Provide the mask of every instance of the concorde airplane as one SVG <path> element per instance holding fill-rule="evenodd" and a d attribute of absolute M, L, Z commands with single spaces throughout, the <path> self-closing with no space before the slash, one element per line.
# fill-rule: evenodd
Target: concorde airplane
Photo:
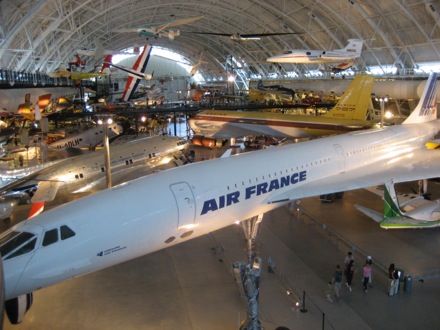
<path fill-rule="evenodd" d="M 313 50 L 295 49 L 284 52 L 283 54 L 277 55 L 267 58 L 267 62 L 309 64 L 320 63 L 327 63 L 349 61 L 360 57 L 363 44 L 363 41 L 359 39 L 349 39 L 346 48 L 327 51 L 323 50 Z"/>
<path fill-rule="evenodd" d="M 32 215 L 43 210 L 44 203 L 54 201 L 58 195 L 63 196 L 74 194 L 82 194 L 102 190 L 107 188 L 104 149 L 93 152 L 50 163 L 35 166 L 36 171 L 32 172 L 28 169 L 23 168 L 23 173 L 30 172 L 26 176 L 16 179 L 18 173 L 12 172 L 10 178 L 10 183 L 0 189 L 0 220 L 10 216 L 19 202 L 31 202 L 36 204 L 31 211 Z M 151 173 L 155 171 L 182 165 L 187 161 L 183 152 L 188 145 L 187 141 L 171 136 L 154 136 L 156 137 L 139 138 L 122 144 L 112 145 L 110 149 L 110 161 L 112 180 L 112 184 L 119 184 Z M 7 178 L 3 176 L 3 171 L 0 170 L 0 177 L 4 183 Z"/>
<path fill-rule="evenodd" d="M 300 138 L 345 133 L 351 131 L 370 128 L 374 125 L 373 121 L 366 119 L 371 100 L 371 93 L 374 81 L 374 76 L 359 73 L 348 87 L 333 109 L 321 116 L 299 115 L 292 115 L 277 113 L 249 111 L 238 111 L 206 110 L 200 112 L 188 120 L 194 134 L 217 138 L 229 138 L 250 135 L 268 135 L 277 137 Z"/>
<path fill-rule="evenodd" d="M 433 201 L 424 198 L 426 196 L 413 194 L 398 195 L 395 190 L 394 183 L 391 181 L 385 182 L 384 189 L 380 190 L 376 188 L 367 189 L 383 197 L 384 203 L 384 212 L 380 213 L 374 210 L 355 203 L 354 207 L 364 214 L 380 224 L 380 227 L 386 229 L 407 229 L 432 228 L 440 226 L 440 200 Z"/>
<path fill-rule="evenodd" d="M 203 18 L 205 16 L 199 16 L 190 18 L 183 19 L 162 23 L 154 23 L 142 26 L 137 27 L 114 29 L 111 31 L 116 32 L 137 32 L 141 36 L 148 38 L 168 37 L 172 41 L 175 37 L 180 35 L 180 30 L 166 30 L 169 28 L 181 25 L 189 24 L 194 22 Z"/>
<path fill-rule="evenodd" d="M 133 259 L 192 239 L 243 220 L 250 219 L 301 198 L 367 187 L 383 183 L 392 179 L 396 182 L 416 180 L 440 176 L 440 152 L 426 149 L 424 145 L 440 131 L 440 122 L 437 118 L 436 90 L 437 74 L 431 73 L 418 105 L 409 117 L 400 125 L 360 131 L 250 152 L 230 157 L 203 161 L 149 175 L 65 204 L 43 213 L 32 219 L 17 224 L 0 237 L 0 248 L 4 268 L 6 309 L 13 322 L 20 322 L 32 299 L 32 292 L 48 286 Z"/>

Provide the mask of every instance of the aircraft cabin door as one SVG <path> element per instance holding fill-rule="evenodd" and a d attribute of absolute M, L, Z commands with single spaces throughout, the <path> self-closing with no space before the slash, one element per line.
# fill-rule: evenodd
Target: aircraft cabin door
<path fill-rule="evenodd" d="M 195 220 L 195 201 L 193 193 L 188 183 L 184 182 L 173 184 L 169 186 L 173 194 L 175 199 L 178 212 L 178 221 L 177 225 L 178 229 L 193 224 Z"/>
<path fill-rule="evenodd" d="M 337 159 L 338 157 L 337 163 L 338 169 L 340 173 L 341 173 L 345 172 L 346 162 L 346 160 L 342 146 L 338 144 L 334 144 L 333 146 L 337 154 Z"/>

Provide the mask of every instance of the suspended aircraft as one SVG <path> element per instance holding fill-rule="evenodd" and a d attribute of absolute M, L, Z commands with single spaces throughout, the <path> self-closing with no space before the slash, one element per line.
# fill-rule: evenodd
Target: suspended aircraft
<path fill-rule="evenodd" d="M 206 64 L 207 62 L 202 60 L 202 56 L 204 56 L 201 54 L 199 59 L 198 63 L 197 63 L 191 68 L 190 73 L 190 77 L 193 77 L 197 72 L 200 68 L 202 64 Z"/>
<path fill-rule="evenodd" d="M 112 32 L 137 32 L 141 36 L 148 38 L 153 38 L 166 37 L 172 40 L 176 37 L 180 35 L 180 30 L 165 30 L 176 26 L 189 24 L 194 22 L 203 18 L 205 16 L 198 16 L 190 18 L 183 19 L 162 23 L 156 23 L 148 24 L 143 26 L 127 28 L 113 29 Z"/>
<path fill-rule="evenodd" d="M 68 63 L 69 68 L 84 68 L 86 64 L 87 63 L 83 60 L 81 58 L 77 53 L 75 56 L 76 60 Z"/>
<path fill-rule="evenodd" d="M 279 36 L 286 35 L 299 34 L 295 32 L 289 33 L 271 33 L 249 34 L 245 34 L 237 33 L 233 34 L 225 33 L 200 32 L 190 32 L 190 33 L 202 35 L 208 35 L 221 36 L 228 37 L 233 41 L 239 43 L 246 43 L 250 41 L 260 40 L 262 37 Z"/>
<path fill-rule="evenodd" d="M 105 72 L 98 72 L 90 71 L 86 72 L 78 71 L 71 71 L 64 69 L 58 69 L 54 71 L 46 74 L 52 78 L 69 77 L 73 80 L 78 80 L 87 79 L 106 76 L 109 74 Z"/>
<path fill-rule="evenodd" d="M 393 181 L 389 181 L 384 184 L 384 189 L 373 188 L 367 189 L 381 196 L 384 201 L 384 212 L 382 213 L 355 203 L 354 207 L 364 214 L 380 224 L 380 227 L 387 229 L 405 229 L 410 228 L 414 229 L 423 228 L 432 228 L 440 226 L 440 200 L 433 201 L 426 198 L 426 195 L 410 194 L 402 194 L 398 195 L 395 190 Z"/>
<path fill-rule="evenodd" d="M 368 109 L 370 105 L 371 96 L 374 80 L 373 76 L 365 74 L 359 74 L 354 79 L 333 109 L 321 116 L 299 115 L 291 115 L 279 113 L 248 111 L 205 110 L 198 113 L 188 121 L 196 135 L 219 138 L 229 138 L 250 135 L 266 135 L 278 137 L 299 138 L 345 133 L 351 131 L 371 128 L 375 123 L 367 119 Z"/>
<path fill-rule="evenodd" d="M 107 62 L 103 63 L 114 67 L 125 72 L 129 75 L 124 90 L 122 98 L 123 101 L 128 101 L 133 95 L 138 85 L 141 80 L 150 80 L 153 78 L 153 74 L 149 74 L 145 72 L 150 56 L 152 49 L 152 45 L 146 45 L 131 69 L 118 65 Z"/>
<path fill-rule="evenodd" d="M 284 52 L 283 54 L 277 55 L 267 58 L 267 62 L 286 63 L 302 63 L 306 64 L 323 63 L 340 62 L 349 61 L 360 57 L 363 45 L 363 41 L 359 39 L 349 39 L 347 46 L 342 49 L 339 49 L 327 51 L 323 50 L 313 50 L 295 49 Z"/>
<path fill-rule="evenodd" d="M 6 308 L 8 315 L 17 316 L 11 322 L 18 323 L 30 306 L 33 291 L 70 279 L 115 265 L 189 240 L 241 221 L 251 221 L 274 209 L 302 198 L 362 188 L 383 183 L 392 179 L 396 182 L 409 181 L 440 176 L 440 154 L 435 150 L 426 150 L 424 145 L 440 131 L 440 122 L 437 118 L 436 92 L 437 74 L 431 73 L 417 107 L 401 125 L 360 131 L 245 153 L 224 158 L 203 161 L 145 176 L 59 206 L 16 225 L 0 236 L 0 252 L 3 259 Z"/>
<path fill-rule="evenodd" d="M 98 191 L 106 188 L 106 182 L 104 150 L 98 150 L 70 158 L 19 169 L 15 171 L 0 171 L 0 177 L 3 184 L 0 194 L 0 220 L 9 217 L 19 203 L 30 202 L 38 204 L 38 211 L 42 211 L 45 202 L 51 202 L 56 199 L 57 195 L 64 196 L 72 194 L 81 194 Z M 156 137 L 140 138 L 120 144 L 110 146 L 112 184 L 118 184 L 148 174 L 154 171 L 182 165 L 187 162 L 184 152 L 188 142 L 177 137 L 165 136 L 154 136 Z"/>
<path fill-rule="evenodd" d="M 103 56 L 112 55 L 138 55 L 139 53 L 137 46 L 133 48 L 133 52 L 119 51 L 105 49 L 99 39 L 95 39 L 94 44 L 95 44 L 95 48 L 86 48 L 78 49 L 76 52 L 79 54 L 86 56 L 94 57 L 96 59 L 102 58 Z"/>

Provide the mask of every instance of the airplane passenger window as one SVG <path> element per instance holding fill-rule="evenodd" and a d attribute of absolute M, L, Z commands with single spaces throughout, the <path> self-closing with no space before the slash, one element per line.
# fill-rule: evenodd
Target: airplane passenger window
<path fill-rule="evenodd" d="M 64 225 L 60 227 L 60 232 L 61 240 L 64 240 L 69 238 L 75 236 L 75 232 L 72 229 L 65 225 Z"/>
<path fill-rule="evenodd" d="M 19 251 L 23 248 L 22 245 L 28 242 L 32 239 L 36 239 L 34 234 L 26 232 L 16 232 L 14 231 L 3 237 L 0 243 L 0 252 L 2 256 L 6 259 L 11 257 L 10 252 L 15 252 L 11 255 L 15 255 Z M 22 254 L 28 252 L 26 249 L 26 252 L 19 253 Z M 34 241 L 32 249 L 35 245 Z M 20 248 L 20 250 L 16 251 L 18 248 Z"/>
<path fill-rule="evenodd" d="M 58 241 L 58 232 L 57 228 L 50 230 L 45 232 L 42 245 L 45 246 L 47 246 L 54 243 Z"/>

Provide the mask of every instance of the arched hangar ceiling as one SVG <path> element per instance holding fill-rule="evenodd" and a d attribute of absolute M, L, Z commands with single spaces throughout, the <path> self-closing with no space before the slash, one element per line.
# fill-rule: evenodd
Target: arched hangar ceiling
<path fill-rule="evenodd" d="M 205 63 L 201 73 L 207 75 L 209 70 L 223 70 L 227 55 L 231 55 L 241 63 L 248 78 L 252 72 L 260 74 L 264 78 L 275 72 L 282 75 L 293 70 L 300 74 L 314 67 L 293 64 L 272 65 L 264 60 L 268 57 L 288 49 L 302 48 L 309 49 L 328 49 L 343 48 L 350 38 L 364 39 L 363 53 L 356 64 L 358 70 L 364 70 L 370 66 L 394 66 L 400 69 L 415 69 L 420 62 L 440 62 L 440 4 L 436 1 L 420 0 L 313 0 L 154 0 L 2 0 L 0 4 L 0 68 L 5 69 L 48 72 L 71 60 L 77 49 L 92 47 L 99 43 L 107 49 L 118 50 L 147 43 L 167 48 L 179 53 L 196 63 L 202 52 Z M 136 33 L 118 33 L 111 30 L 192 17 L 201 15 L 205 17 L 191 24 L 175 27 L 181 31 L 181 35 L 172 40 L 165 38 L 147 40 Z M 293 32 L 298 34 L 266 37 L 259 40 L 241 44 L 224 37 L 194 34 L 189 32 L 217 32 L 235 34 Z M 89 57 L 88 63 L 100 60 Z"/>

